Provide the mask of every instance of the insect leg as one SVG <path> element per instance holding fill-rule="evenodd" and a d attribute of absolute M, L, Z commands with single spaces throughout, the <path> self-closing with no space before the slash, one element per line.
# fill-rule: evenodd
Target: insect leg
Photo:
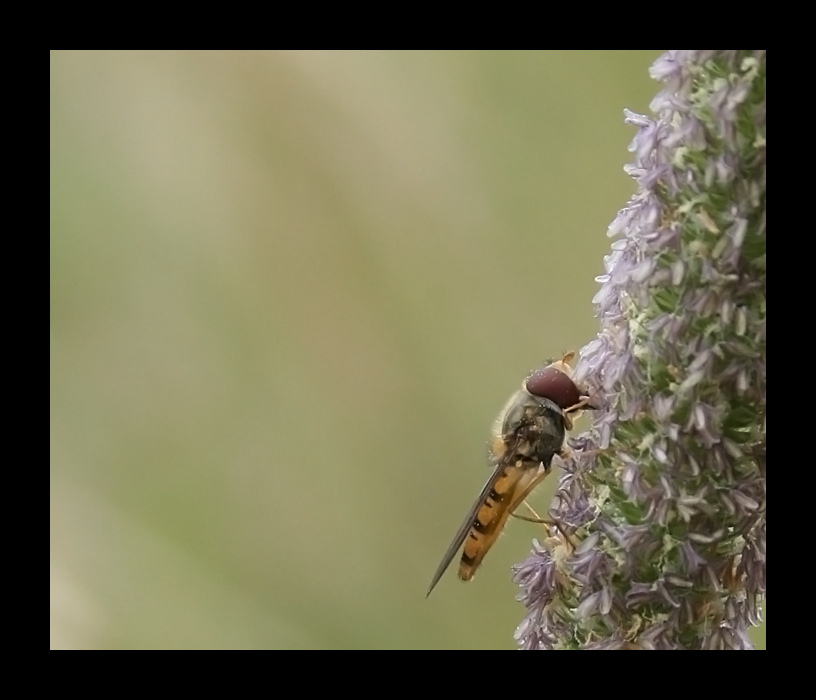
<path fill-rule="evenodd" d="M 512 512 L 511 517 L 524 521 L 539 524 L 555 525 L 555 522 L 551 519 L 545 518 L 541 518 L 526 500 L 521 503 L 531 512 L 533 517 L 523 516 Z"/>
<path fill-rule="evenodd" d="M 510 506 L 509 510 L 512 517 L 529 522 L 554 525 L 574 549 L 576 546 L 571 537 L 557 520 L 540 518 L 531 506 L 526 502 L 526 498 L 543 479 L 550 473 L 550 469 L 546 468 L 541 471 L 522 492 L 515 495 L 514 499 Z M 535 518 L 530 518 L 516 514 L 515 511 L 523 503 L 533 514 Z"/>
<path fill-rule="evenodd" d="M 525 501 L 522 503 L 532 512 L 534 517 L 528 517 L 516 514 L 512 514 L 512 517 L 523 521 L 540 524 L 555 526 L 567 542 L 571 545 L 574 550 L 577 546 L 572 537 L 566 530 L 562 523 L 556 519 L 552 518 L 541 518 L 531 506 Z"/>
<path fill-rule="evenodd" d="M 586 407 L 593 410 L 597 410 L 597 408 L 591 404 L 592 399 L 597 395 L 600 390 L 600 386 L 590 395 L 584 395 L 578 403 L 565 409 L 564 414 L 575 412 Z"/>

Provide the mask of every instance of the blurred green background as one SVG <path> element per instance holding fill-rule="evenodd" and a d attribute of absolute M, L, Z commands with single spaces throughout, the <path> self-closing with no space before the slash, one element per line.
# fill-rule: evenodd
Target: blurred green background
<path fill-rule="evenodd" d="M 50 53 L 51 369 L 50 634 L 51 648 L 514 648 L 512 634 L 523 614 L 508 567 L 526 556 L 537 526 L 512 522 L 471 584 L 461 584 L 450 571 L 427 601 L 427 582 L 486 475 L 485 442 L 491 420 L 528 371 L 549 357 L 586 344 L 597 331 L 591 301 L 609 244 L 605 229 L 635 187 L 622 170 L 634 129 L 623 124 L 623 108 L 645 112 L 658 87 L 646 73 L 658 51 L 569 53 Z M 552 483 L 532 499 L 545 508 Z"/>

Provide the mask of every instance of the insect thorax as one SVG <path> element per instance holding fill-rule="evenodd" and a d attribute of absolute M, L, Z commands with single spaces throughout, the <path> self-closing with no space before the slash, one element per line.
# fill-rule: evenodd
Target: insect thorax
<path fill-rule="evenodd" d="M 525 392 L 518 392 L 507 406 L 501 421 L 501 437 L 507 449 L 517 457 L 538 463 L 543 462 L 548 465 L 554 454 L 560 450 L 563 444 L 565 433 L 563 413 L 557 405 L 546 398 L 534 396 Z"/>

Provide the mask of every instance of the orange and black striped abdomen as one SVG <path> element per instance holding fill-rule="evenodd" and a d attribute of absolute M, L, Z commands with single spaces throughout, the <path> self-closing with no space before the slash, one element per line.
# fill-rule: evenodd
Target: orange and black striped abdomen
<path fill-rule="evenodd" d="M 507 465 L 502 468 L 502 472 L 478 509 L 466 538 L 458 572 L 459 579 L 469 581 L 487 553 L 500 534 L 509 516 L 529 491 L 529 487 L 536 479 L 539 473 L 539 464 L 526 462 L 515 465 Z"/>

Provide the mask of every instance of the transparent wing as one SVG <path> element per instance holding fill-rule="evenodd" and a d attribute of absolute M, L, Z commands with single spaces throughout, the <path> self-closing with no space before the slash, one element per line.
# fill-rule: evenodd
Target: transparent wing
<path fill-rule="evenodd" d="M 487 553 L 500 535 L 509 517 L 524 499 L 547 474 L 549 470 L 538 463 L 528 461 L 506 467 L 503 475 L 495 484 L 483 505 L 479 509 L 474 518 L 471 530 L 466 537 L 458 572 L 459 579 L 467 581 L 471 579 Z"/>
<path fill-rule="evenodd" d="M 472 527 L 474 519 L 482 506 L 486 501 L 493 487 L 504 474 L 507 466 L 499 463 L 484 486 L 480 494 L 464 519 L 433 577 L 426 596 L 429 595 L 444 573 L 459 550 Z"/>
<path fill-rule="evenodd" d="M 465 544 L 459 575 L 464 580 L 469 580 L 500 533 L 509 515 L 537 482 L 546 472 L 541 473 L 540 464 L 529 462 L 518 464 L 500 463 L 493 472 L 467 514 L 445 554 L 431 582 L 427 595 L 431 592 L 442 576 L 461 547 Z"/>

